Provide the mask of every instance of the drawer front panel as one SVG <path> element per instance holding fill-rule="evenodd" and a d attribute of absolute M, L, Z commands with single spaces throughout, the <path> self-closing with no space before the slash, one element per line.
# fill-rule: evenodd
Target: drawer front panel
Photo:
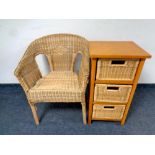
<path fill-rule="evenodd" d="M 99 80 L 133 80 L 139 63 L 139 60 L 137 59 L 125 60 L 127 59 L 99 59 L 97 63 L 97 72 L 96 79 Z"/>
<path fill-rule="evenodd" d="M 121 85 L 105 84 L 96 84 L 95 87 L 94 98 L 94 102 L 108 102 L 113 103 L 111 102 L 127 103 L 129 98 L 129 97 L 132 87 L 131 85 Z"/>
<path fill-rule="evenodd" d="M 93 116 L 92 114 L 93 119 L 99 119 L 103 120 L 101 119 L 105 120 L 103 119 L 107 120 L 105 119 L 110 120 L 120 120 L 122 119 L 125 108 L 125 105 L 111 105 L 113 104 L 109 105 L 105 105 L 101 104 L 103 105 L 98 104 L 94 104 L 93 107 Z"/>

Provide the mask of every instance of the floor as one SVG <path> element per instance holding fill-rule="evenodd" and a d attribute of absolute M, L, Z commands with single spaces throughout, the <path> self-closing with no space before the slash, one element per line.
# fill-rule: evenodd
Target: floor
<path fill-rule="evenodd" d="M 43 103 L 45 104 L 38 103 L 38 112 L 41 120 L 39 126 L 36 126 L 32 117 L 32 114 L 27 102 L 25 95 L 20 85 L 14 84 L 1 84 L 0 87 L 0 134 L 3 135 L 56 135 L 89 135 L 134 135 L 146 135 L 144 134 L 150 135 L 155 134 L 155 85 L 149 84 L 144 84 L 138 85 L 133 101 L 131 108 L 128 115 L 127 120 L 124 126 L 121 126 L 119 122 L 111 122 L 97 121 L 93 121 L 91 125 L 83 125 L 82 120 L 81 104 L 62 104 L 64 103 L 59 104 L 57 103 L 53 104 Z"/>

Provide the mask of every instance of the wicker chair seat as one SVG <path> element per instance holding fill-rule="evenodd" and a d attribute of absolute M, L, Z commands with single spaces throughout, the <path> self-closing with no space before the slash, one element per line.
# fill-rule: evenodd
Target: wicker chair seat
<path fill-rule="evenodd" d="M 30 89 L 28 95 L 29 100 L 33 102 L 81 102 L 82 92 L 80 89 L 78 81 L 78 77 L 77 74 L 71 71 L 53 71 L 46 76 L 42 78 L 37 82 L 35 86 Z"/>

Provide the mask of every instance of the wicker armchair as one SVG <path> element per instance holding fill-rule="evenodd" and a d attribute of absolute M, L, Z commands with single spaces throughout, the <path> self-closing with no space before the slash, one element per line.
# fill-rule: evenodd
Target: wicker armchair
<path fill-rule="evenodd" d="M 36 125 L 39 125 L 39 120 L 37 114 L 36 103 L 41 102 L 81 102 L 82 106 L 83 121 L 86 125 L 86 111 L 85 92 L 88 80 L 89 72 L 89 62 L 88 41 L 80 36 L 69 34 L 54 34 L 52 35 L 45 36 L 34 41 L 30 44 L 21 60 L 18 65 L 15 71 L 15 74 L 24 90 L 28 100 L 28 102 L 31 108 L 32 112 Z M 36 63 L 35 58 L 39 54 L 43 54 L 47 57 L 51 70 L 49 74 L 43 77 L 42 76 Z M 79 52 L 82 56 L 79 72 L 75 73 L 73 70 L 76 57 Z"/>

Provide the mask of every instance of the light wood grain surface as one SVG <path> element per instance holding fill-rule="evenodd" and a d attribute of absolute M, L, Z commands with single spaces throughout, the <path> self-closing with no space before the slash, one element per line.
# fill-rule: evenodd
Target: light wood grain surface
<path fill-rule="evenodd" d="M 90 41 L 89 44 L 90 57 L 93 58 L 151 58 L 151 55 L 145 51 L 145 50 L 140 47 L 135 43 L 131 41 Z"/>

